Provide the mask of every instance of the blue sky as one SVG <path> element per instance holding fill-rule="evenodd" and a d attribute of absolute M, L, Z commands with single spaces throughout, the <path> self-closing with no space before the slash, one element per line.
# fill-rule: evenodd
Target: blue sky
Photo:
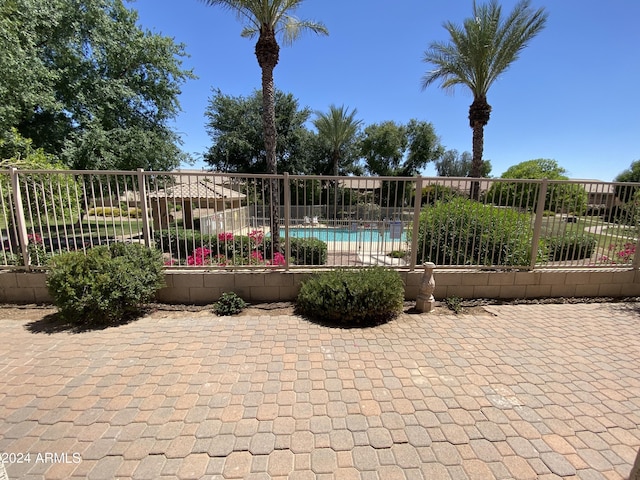
<path fill-rule="evenodd" d="M 640 157 L 640 29 L 636 28 L 640 12 L 639 0 L 532 0 L 533 8 L 545 7 L 549 15 L 547 26 L 490 89 L 488 99 L 493 108 L 490 122 L 485 128 L 485 158 L 492 160 L 492 176 L 498 176 L 510 166 L 529 159 L 553 158 L 574 178 L 610 180 Z M 356 108 L 365 125 L 391 120 L 404 124 L 412 118 L 431 122 L 446 149 L 471 150 L 472 134 L 467 117 L 472 95 L 460 87 L 452 95 L 434 85 L 422 91 L 421 78 L 430 66 L 421 60 L 430 42 L 448 39 L 442 24 L 447 20 L 460 23 L 471 14 L 472 0 L 345 0 L 306 0 L 295 14 L 300 18 L 322 21 L 331 32 L 327 38 L 308 33 L 291 47 L 283 47 L 274 75 L 276 87 L 295 96 L 302 106 L 325 112 L 331 103 Z M 203 117 L 213 88 L 226 94 L 247 96 L 260 87 L 260 70 L 254 54 L 255 40 L 240 37 L 242 26 L 234 14 L 218 7 L 210 7 L 198 0 L 138 0 L 128 5 L 139 12 L 139 25 L 185 44 L 190 57 L 183 62 L 200 78 L 185 83 L 180 99 L 183 111 L 174 125 L 184 141 L 183 149 L 197 157 L 211 145 Z M 517 1 L 502 0 L 503 12 L 508 13 Z M 435 176 L 435 169 L 429 165 L 424 173 Z M 195 167 L 206 166 L 200 160 Z"/>

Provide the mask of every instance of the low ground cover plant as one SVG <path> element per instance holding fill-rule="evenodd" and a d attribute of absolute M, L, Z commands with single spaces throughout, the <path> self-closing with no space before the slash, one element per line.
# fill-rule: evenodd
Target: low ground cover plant
<path fill-rule="evenodd" d="M 49 263 L 47 286 L 54 303 L 58 307 L 60 315 L 65 319 L 78 326 L 116 322 L 139 311 L 144 304 L 152 300 L 157 290 L 164 285 L 163 265 L 160 252 L 138 244 L 115 243 L 108 246 L 99 246 L 84 252 L 68 252 L 53 257 Z"/>
<path fill-rule="evenodd" d="M 340 269 L 324 272 L 314 275 L 302 284 L 296 303 L 297 312 L 315 320 L 351 326 L 376 324 L 391 320 L 402 311 L 404 296 L 404 286 L 398 272 L 380 267 L 361 270 L 352 270 Z"/>
<path fill-rule="evenodd" d="M 234 292 L 227 292 L 222 294 L 218 301 L 214 304 L 213 311 L 220 316 L 227 316 L 236 315 L 249 305 L 246 302 Z"/>

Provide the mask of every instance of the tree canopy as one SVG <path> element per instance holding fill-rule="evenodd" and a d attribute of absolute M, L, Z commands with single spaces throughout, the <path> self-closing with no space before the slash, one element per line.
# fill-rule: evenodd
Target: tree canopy
<path fill-rule="evenodd" d="M 470 152 L 466 151 L 460 154 L 457 150 L 453 149 L 445 151 L 443 155 L 437 160 L 435 162 L 435 166 L 438 176 L 451 177 L 467 177 L 471 176 L 472 164 L 472 155 Z M 481 171 L 481 177 L 488 177 L 492 168 L 490 160 L 484 160 Z"/>
<path fill-rule="evenodd" d="M 538 198 L 539 184 L 526 182 L 494 182 L 486 195 L 493 204 L 533 209 L 537 206 Z M 565 212 L 580 213 L 584 212 L 587 206 L 588 194 L 581 184 L 559 183 L 550 183 L 547 188 L 544 209 L 556 212 Z M 510 167 L 500 177 L 504 179 L 559 180 L 568 180 L 565 169 L 552 159 L 535 159 L 522 162 Z"/>
<path fill-rule="evenodd" d="M 350 113 L 347 108 L 343 106 L 339 107 L 331 105 L 328 112 L 317 112 L 313 123 L 318 131 L 318 139 L 328 152 L 329 159 L 333 167 L 333 173 L 336 177 L 340 174 L 340 170 L 353 164 L 354 158 L 355 145 L 357 141 L 359 129 L 362 121 L 355 118 L 357 111 L 355 108 Z"/>
<path fill-rule="evenodd" d="M 262 92 L 256 91 L 248 97 L 226 95 L 217 89 L 210 99 L 205 114 L 208 120 L 206 129 L 214 143 L 204 155 L 205 161 L 215 169 L 222 171 L 252 173 L 264 173 L 266 169 L 266 152 L 263 138 L 264 134 L 262 118 Z M 308 107 L 300 108 L 298 101 L 292 94 L 286 94 L 278 90 L 275 94 L 275 104 L 277 139 L 276 152 L 281 171 L 296 174 L 309 172 L 309 158 L 313 134 L 306 129 L 305 124 L 311 116 L 311 111 Z"/>
<path fill-rule="evenodd" d="M 182 84 L 193 76 L 192 72 L 182 68 L 182 60 L 186 55 L 184 47 L 168 37 L 142 30 L 137 24 L 137 13 L 125 7 L 122 0 L 53 0 L 46 2 L 35 0 L 6 0 L 0 7 L 0 47 L 4 54 L 0 69 L 0 132 L 15 127 L 23 137 L 32 139 L 34 147 L 57 156 L 69 167 L 83 169 L 172 169 L 187 157 L 179 150 L 180 138 L 168 125 L 179 112 L 178 96 Z"/>
<path fill-rule="evenodd" d="M 640 160 L 635 160 L 637 161 L 632 162 L 629 168 L 626 169 L 615 177 L 614 181 L 621 182 L 640 182 Z"/>
<path fill-rule="evenodd" d="M 546 178 L 550 180 L 564 180 L 568 179 L 566 169 L 559 165 L 556 160 L 550 159 L 534 159 L 519 163 L 508 168 L 501 176 L 501 178 L 524 179 L 541 179 Z"/>
<path fill-rule="evenodd" d="M 364 130 L 361 145 L 361 154 L 365 163 L 365 167 L 370 174 L 382 176 L 411 176 L 417 174 L 426 164 L 439 158 L 443 154 L 443 149 L 432 125 L 427 122 L 412 119 L 405 125 L 389 121 L 367 126 Z"/>

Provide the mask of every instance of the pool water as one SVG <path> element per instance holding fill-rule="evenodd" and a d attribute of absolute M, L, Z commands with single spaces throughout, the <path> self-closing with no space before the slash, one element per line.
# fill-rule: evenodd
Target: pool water
<path fill-rule="evenodd" d="M 392 238 L 388 230 L 382 233 L 375 229 L 359 229 L 355 230 L 345 229 L 323 228 L 316 228 L 310 227 L 308 228 L 289 228 L 289 236 L 299 238 L 316 238 L 325 242 L 385 242 L 402 241 L 406 240 L 406 233 L 402 232 L 402 238 Z M 285 230 L 281 228 L 281 236 L 284 236 Z"/>

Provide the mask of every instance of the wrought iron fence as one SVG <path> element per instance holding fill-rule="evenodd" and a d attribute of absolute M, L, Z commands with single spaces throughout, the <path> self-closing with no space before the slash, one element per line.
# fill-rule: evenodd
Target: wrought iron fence
<path fill-rule="evenodd" d="M 567 181 L 410 177 L 353 177 L 227 174 L 194 171 L 154 172 L 35 170 L 12 169 L 0 172 L 0 229 L 3 247 L 0 256 L 0 268 L 45 268 L 48 257 L 70 250 L 83 250 L 115 242 L 138 242 L 161 249 L 168 269 L 182 268 L 214 269 L 359 267 L 368 264 L 411 270 L 429 260 L 441 268 L 523 269 L 548 268 L 638 268 L 640 258 L 636 258 L 640 213 L 640 184 L 587 181 Z M 469 199 L 476 188 L 480 197 L 476 200 Z"/>

